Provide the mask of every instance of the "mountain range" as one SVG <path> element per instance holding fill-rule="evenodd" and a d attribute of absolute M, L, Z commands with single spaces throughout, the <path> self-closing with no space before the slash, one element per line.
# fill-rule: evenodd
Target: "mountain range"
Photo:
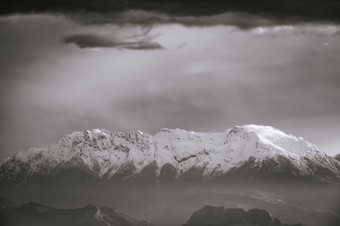
<path fill-rule="evenodd" d="M 65 209 L 55 208 L 32 202 L 23 205 L 19 205 L 12 201 L 4 198 L 0 198 L 0 224 L 6 226 L 43 226 L 47 225 L 56 226 L 116 226 L 150 226 L 154 225 L 149 221 L 137 220 L 115 208 L 98 206 L 91 204 L 79 208 Z M 183 226 L 232 226 L 236 225 L 243 226 L 304 226 L 301 224 L 286 224 L 274 217 L 268 211 L 261 209 L 250 209 L 247 211 L 240 208 L 229 208 L 222 207 L 205 206 L 194 212 L 189 219 Z"/>
<path fill-rule="evenodd" d="M 113 209 L 109 207 L 102 207 L 90 204 L 80 208 L 68 209 L 61 209 L 49 207 L 38 203 L 33 203 L 33 202 L 22 205 L 16 205 L 13 201 L 2 198 L 0 198 L 0 223 L 4 226 L 44 226 L 48 225 L 53 226 L 126 226 L 151 226 L 151 223 L 147 221 L 140 221 L 133 218 L 122 212 L 117 209 Z"/>
<path fill-rule="evenodd" d="M 246 125 L 237 126 L 220 133 L 204 133 L 174 129 L 162 129 L 154 135 L 147 134 L 140 131 L 122 132 L 112 132 L 102 129 L 96 129 L 79 132 L 73 132 L 50 146 L 39 148 L 28 148 L 3 161 L 0 165 L 0 188 L 17 187 L 46 184 L 53 185 L 62 183 L 67 184 L 80 184 L 86 182 L 94 184 L 103 183 L 117 184 L 142 183 L 150 185 L 176 183 L 194 183 L 199 184 L 217 181 L 243 180 L 252 181 L 275 180 L 279 181 L 288 180 L 307 180 L 331 183 L 338 183 L 340 176 L 340 164 L 339 157 L 332 157 L 322 152 L 313 144 L 300 137 L 289 135 L 270 126 Z"/>
<path fill-rule="evenodd" d="M 50 146 L 38 148 L 28 148 L 17 153 L 0 164 L 0 195 L 24 203 L 32 202 L 60 208 L 77 208 L 88 203 L 96 203 L 101 206 L 115 206 L 141 219 L 149 219 L 157 225 L 170 226 L 183 224 L 194 211 L 206 205 L 223 206 L 227 208 L 266 209 L 285 222 L 291 223 L 298 222 L 311 226 L 337 226 L 340 221 L 339 189 L 340 185 L 340 156 L 329 156 L 301 137 L 297 137 L 270 126 L 244 125 L 231 128 L 219 133 L 208 133 L 188 131 L 177 129 L 162 129 L 153 135 L 139 131 L 121 132 L 112 132 L 102 129 L 95 129 L 71 133 Z"/>

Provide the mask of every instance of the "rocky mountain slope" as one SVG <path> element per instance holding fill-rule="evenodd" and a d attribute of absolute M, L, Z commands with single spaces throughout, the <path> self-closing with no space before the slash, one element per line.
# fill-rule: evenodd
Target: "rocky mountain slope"
<path fill-rule="evenodd" d="M 41 148 L 28 148 L 3 161 L 0 166 L 0 185 L 5 186 L 18 186 L 35 183 L 58 183 L 62 181 L 68 183 L 78 183 L 82 181 L 90 181 L 96 183 L 105 181 L 114 182 L 144 181 L 158 183 L 195 181 L 199 183 L 220 179 L 231 178 L 263 179 L 274 178 L 307 178 L 320 181 L 338 181 L 340 173 L 340 161 L 318 150 L 316 146 L 300 137 L 294 137 L 270 126 L 246 125 L 244 126 L 237 126 L 221 133 L 201 133 L 176 129 L 162 129 L 154 135 L 147 134 L 140 131 L 122 132 L 112 132 L 101 129 L 96 129 L 73 133 L 66 136 L 53 145 Z"/>
<path fill-rule="evenodd" d="M 340 161 L 340 154 L 337 154 L 334 158 L 339 161 Z"/>

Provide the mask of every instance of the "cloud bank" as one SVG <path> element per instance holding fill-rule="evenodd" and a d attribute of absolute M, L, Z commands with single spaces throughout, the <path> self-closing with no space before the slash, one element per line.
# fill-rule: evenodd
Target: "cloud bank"
<path fill-rule="evenodd" d="M 257 26 L 245 29 L 238 29 L 233 26 L 222 25 L 212 26 L 189 26 L 178 23 L 172 24 L 161 23 L 153 25 L 128 23 L 82 23 L 61 15 L 36 14 L 32 15 L 13 15 L 0 18 L 0 51 L 2 55 L 0 62 L 0 85 L 1 121 L 0 142 L 1 156 L 6 157 L 27 146 L 40 146 L 50 144 L 72 131 L 94 128 L 106 128 L 112 131 L 142 130 L 152 134 L 162 127 L 179 128 L 198 131 L 221 131 L 238 124 L 256 123 L 275 126 L 289 133 L 304 137 L 331 154 L 336 154 L 339 144 L 337 135 L 340 131 L 340 108 L 338 102 L 340 98 L 340 75 L 339 67 L 340 51 L 339 26 L 332 24 L 326 26 L 312 23 L 308 24 Z M 155 48 L 162 45 L 165 51 L 130 51 L 125 48 Z"/>
<path fill-rule="evenodd" d="M 227 25 L 234 26 L 243 29 L 247 29 L 260 26 L 273 26 L 277 24 L 285 24 L 289 21 L 278 21 L 247 13 L 229 12 L 214 15 L 192 16 L 173 16 L 158 12 L 154 12 L 142 10 L 127 10 L 127 11 L 110 14 L 89 13 L 73 14 L 68 14 L 69 17 L 82 23 L 87 24 L 120 24 L 122 25 L 131 24 L 147 26 L 151 26 L 155 24 L 174 24 L 172 23 L 181 24 L 187 26 L 204 26 Z"/>
<path fill-rule="evenodd" d="M 292 23 L 302 21 L 308 22 L 313 21 L 319 21 L 328 22 L 332 21 L 336 22 L 340 22 L 340 2 L 336 0 L 310 0 L 304 1 L 298 0 L 294 1 L 280 0 L 273 1 L 265 0 L 233 0 L 229 1 L 219 0 L 165 0 L 161 1 L 147 0 L 129 0 L 107 1 L 100 0 L 96 1 L 88 0 L 54 0 L 48 1 L 38 0 L 13 0 L 11 1 L 2 1 L 0 9 L 0 13 L 4 14 L 15 13 L 50 12 L 72 13 L 87 12 L 105 14 L 119 13 L 133 9 L 136 10 L 142 10 L 156 12 L 172 16 L 188 17 L 195 16 L 202 16 L 222 14 L 228 12 L 237 12 L 253 14 L 263 17 L 276 19 L 281 21 L 288 20 Z"/>

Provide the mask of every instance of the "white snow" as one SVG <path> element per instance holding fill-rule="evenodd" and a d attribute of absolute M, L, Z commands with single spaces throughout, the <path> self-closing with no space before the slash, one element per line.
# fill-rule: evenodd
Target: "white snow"
<path fill-rule="evenodd" d="M 82 160 L 90 170 L 94 171 L 101 177 L 105 175 L 113 175 L 128 164 L 133 164 L 136 169 L 135 173 L 139 172 L 150 163 L 156 162 L 158 175 L 162 166 L 167 163 L 172 164 L 180 174 L 193 167 L 205 167 L 204 174 L 208 179 L 213 174 L 226 172 L 231 168 L 240 164 L 252 157 L 258 161 L 282 155 L 291 159 L 293 163 L 302 168 L 306 167 L 299 161 L 305 156 L 318 156 L 325 155 L 318 151 L 316 146 L 301 138 L 286 134 L 279 130 L 269 126 L 246 125 L 244 126 L 237 126 L 221 133 L 202 133 L 177 129 L 162 129 L 154 135 L 147 134 L 140 131 L 120 132 L 112 132 L 101 129 L 88 130 L 81 132 L 73 132 L 49 147 L 41 148 L 30 148 L 17 153 L 13 158 L 19 161 L 30 163 L 32 171 L 38 170 L 42 164 L 48 164 L 51 168 L 76 158 Z"/>

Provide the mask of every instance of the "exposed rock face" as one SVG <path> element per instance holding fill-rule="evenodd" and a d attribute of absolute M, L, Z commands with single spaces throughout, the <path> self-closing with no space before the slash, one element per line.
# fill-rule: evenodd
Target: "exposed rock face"
<path fill-rule="evenodd" d="M 268 212 L 266 210 L 258 209 L 252 209 L 248 211 L 241 209 L 225 209 L 223 206 L 219 207 L 208 206 L 204 206 L 203 208 L 193 213 L 187 223 L 182 226 L 302 226 L 302 224 L 295 224 L 291 225 L 282 223 Z"/>
<path fill-rule="evenodd" d="M 340 163 L 340 154 L 339 154 L 334 157 L 337 161 L 339 161 Z"/>
<path fill-rule="evenodd" d="M 117 184 L 124 183 L 132 184 L 141 183 L 152 185 L 163 183 L 194 183 L 198 184 L 217 179 L 236 179 L 257 180 L 278 178 L 282 179 L 291 179 L 302 178 L 323 181 L 338 181 L 340 173 L 340 161 L 319 151 L 316 146 L 301 138 L 286 134 L 281 131 L 268 126 L 248 125 L 244 126 L 237 126 L 222 133 L 204 133 L 190 132 L 178 129 L 162 129 L 153 136 L 139 131 L 134 131 L 126 133 L 120 132 L 115 133 L 104 130 L 95 129 L 90 131 L 76 132 L 66 136 L 56 143 L 44 148 L 30 148 L 19 152 L 12 157 L 2 162 L 0 166 L 0 189 L 4 187 L 37 186 L 42 184 L 56 186 L 63 184 L 87 185 L 105 183 Z"/>

